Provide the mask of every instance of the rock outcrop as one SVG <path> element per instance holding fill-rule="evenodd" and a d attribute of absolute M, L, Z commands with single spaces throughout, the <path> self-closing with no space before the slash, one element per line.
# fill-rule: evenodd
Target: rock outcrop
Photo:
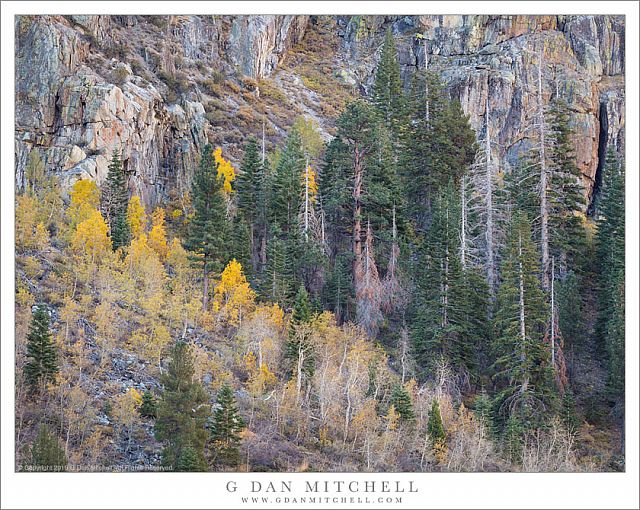
<path fill-rule="evenodd" d="M 112 151 L 122 150 L 125 169 L 131 174 L 130 185 L 150 204 L 173 188 L 186 186 L 201 147 L 212 139 L 211 134 L 228 130 L 218 123 L 222 117 L 251 119 L 252 112 L 260 111 L 258 83 L 268 79 L 286 95 L 292 87 L 305 88 L 304 80 L 284 83 L 288 74 L 278 75 L 278 68 L 288 52 L 314 25 L 309 16 L 25 16 L 16 18 L 16 184 L 22 186 L 29 153 L 38 150 L 48 170 L 58 172 L 67 186 L 80 176 L 103 180 Z M 479 136 L 485 132 L 485 108 L 489 104 L 489 130 L 505 170 L 530 146 L 529 137 L 539 64 L 542 55 L 544 101 L 559 95 L 571 103 L 576 151 L 589 196 L 597 185 L 604 150 L 611 145 L 622 151 L 624 144 L 624 18 L 620 16 L 468 16 L 338 16 L 334 25 L 338 51 L 334 73 L 365 93 L 370 90 L 386 29 L 391 26 L 396 38 L 403 77 L 408 80 L 416 68 L 435 70 L 441 73 L 449 93 L 458 98 Z M 239 147 L 244 132 L 224 140 Z M 281 137 L 283 125 L 273 130 Z M 312 117 L 323 117 L 320 108 Z"/>
<path fill-rule="evenodd" d="M 307 22 L 307 16 L 229 16 L 225 17 L 185 16 L 155 17 L 133 16 L 30 16 L 16 18 L 16 184 L 23 187 L 29 152 L 39 150 L 48 171 L 57 172 L 65 189 L 80 177 L 103 181 L 112 152 L 121 150 L 124 168 L 131 176 L 130 185 L 148 203 L 153 203 L 171 187 L 187 184 L 198 153 L 207 142 L 207 120 L 196 82 L 197 76 L 205 80 L 213 73 L 261 78 L 273 72 L 290 47 L 302 38 Z"/>
<path fill-rule="evenodd" d="M 560 96 L 570 104 L 576 154 L 590 196 L 598 178 L 597 173 L 604 149 L 610 144 L 621 151 L 624 145 L 624 16 L 479 16 L 342 17 L 339 21 L 345 51 L 366 91 L 371 87 L 384 32 L 389 26 L 395 33 L 402 72 L 407 81 L 416 68 L 424 69 L 426 56 L 428 69 L 440 72 L 450 94 L 459 99 L 473 126 L 479 134 L 484 134 L 486 105 L 489 105 L 489 132 L 498 145 L 497 152 L 506 170 L 516 162 L 519 154 L 528 149 L 536 95 L 538 66 L 542 55 L 542 84 L 544 101 L 548 104 L 551 98 Z"/>

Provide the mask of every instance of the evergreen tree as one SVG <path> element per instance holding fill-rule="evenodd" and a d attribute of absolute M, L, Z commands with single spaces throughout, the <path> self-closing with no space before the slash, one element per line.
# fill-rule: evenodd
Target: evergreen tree
<path fill-rule="evenodd" d="M 240 172 L 237 178 L 237 204 L 239 217 L 249 230 L 248 235 L 251 258 L 251 263 L 254 273 L 260 272 L 260 251 L 264 240 L 267 219 L 266 202 L 265 198 L 267 193 L 265 167 L 261 162 L 258 144 L 254 137 L 250 137 L 245 146 L 245 150 Z"/>
<path fill-rule="evenodd" d="M 578 431 L 580 424 L 576 411 L 576 405 L 574 395 L 571 388 L 566 388 L 564 395 L 563 393 L 560 418 L 561 418 L 563 424 L 569 433 L 574 434 Z"/>
<path fill-rule="evenodd" d="M 414 224 L 415 231 L 423 233 L 429 225 L 431 213 L 431 204 L 441 188 L 446 186 L 452 178 L 455 185 L 474 159 L 476 150 L 475 135 L 469 124 L 468 117 L 464 115 L 459 102 L 449 100 L 446 95 L 443 84 L 439 77 L 431 73 L 426 76 L 418 71 L 414 76 L 408 97 L 406 125 L 402 139 L 403 150 L 400 159 L 401 173 L 404 177 L 405 187 L 404 191 L 408 214 Z"/>
<path fill-rule="evenodd" d="M 463 269 L 459 253 L 461 233 L 460 216 L 460 202 L 451 182 L 434 203 L 432 220 L 420 250 L 420 261 L 416 271 L 417 287 L 414 299 L 415 315 L 412 332 L 415 359 L 424 374 L 433 371 L 436 360 L 442 357 L 457 371 L 471 374 L 475 371 L 477 347 L 486 341 L 487 288 L 480 274 L 470 265 Z"/>
<path fill-rule="evenodd" d="M 305 169 L 305 158 L 299 133 L 294 128 L 289 134 L 285 147 L 281 154 L 270 182 L 269 214 L 270 238 L 267 247 L 267 269 L 263 279 L 263 284 L 267 289 L 271 288 L 271 295 L 284 305 L 289 304 L 294 297 L 294 293 L 300 281 L 301 263 L 300 257 L 302 240 L 300 236 L 299 215 L 303 197 L 303 177 Z"/>
<path fill-rule="evenodd" d="M 390 403 L 400 415 L 401 419 L 410 422 L 414 420 L 414 414 L 412 401 L 410 396 L 406 389 L 400 383 L 394 386 L 391 396 Z"/>
<path fill-rule="evenodd" d="M 624 162 L 618 161 L 612 150 L 608 150 L 605 166 L 602 195 L 597 211 L 598 215 L 597 245 L 599 313 L 596 325 L 596 338 L 605 349 L 609 363 L 609 381 L 608 386 L 614 396 L 619 397 L 624 395 L 625 315 L 625 172 Z"/>
<path fill-rule="evenodd" d="M 27 337 L 27 351 L 26 355 L 28 360 L 24 367 L 24 374 L 26 382 L 32 390 L 42 387 L 48 382 L 54 382 L 58 369 L 57 349 L 49 329 L 49 317 L 47 309 L 43 303 L 35 306 L 32 314 L 32 318 Z"/>
<path fill-rule="evenodd" d="M 475 405 L 474 414 L 478 421 L 482 423 L 488 435 L 492 435 L 495 430 L 493 403 L 491 399 L 484 389 L 475 398 Z"/>
<path fill-rule="evenodd" d="M 433 446 L 439 445 L 443 445 L 446 440 L 446 435 L 442 421 L 438 399 L 434 397 L 429 415 L 427 426 L 427 432 L 431 441 Z"/>
<path fill-rule="evenodd" d="M 171 350 L 171 360 L 167 369 L 161 376 L 163 392 L 157 407 L 157 418 L 155 424 L 155 434 L 157 439 L 166 443 L 162 456 L 163 465 L 177 469 L 183 456 L 183 450 L 188 447 L 194 450 L 198 460 L 197 464 L 201 470 L 206 470 L 206 461 L 204 457 L 204 448 L 207 436 L 205 425 L 209 410 L 209 399 L 206 392 L 199 382 L 194 379 L 194 361 L 189 345 L 179 340 Z M 188 456 L 193 456 L 189 451 Z"/>
<path fill-rule="evenodd" d="M 403 101 L 403 92 L 397 53 L 394 38 L 390 26 L 387 31 L 376 73 L 373 89 L 373 102 L 379 110 L 388 128 L 396 131 L 400 125 L 404 108 Z"/>
<path fill-rule="evenodd" d="M 522 453 L 525 430 L 520 413 L 514 412 L 508 418 L 504 429 L 503 438 L 503 446 L 506 457 L 511 461 L 518 464 L 522 463 Z"/>
<path fill-rule="evenodd" d="M 583 256 L 586 244 L 586 234 L 583 222 L 586 203 L 582 180 L 582 173 L 577 165 L 575 151 L 571 138 L 572 132 L 569 122 L 569 105 L 564 101 L 557 98 L 552 105 L 550 113 L 550 149 L 549 153 L 550 169 L 549 201 L 550 203 L 549 230 L 550 255 L 556 258 L 556 267 L 560 267 L 562 275 L 568 269 L 579 270 L 584 263 Z"/>
<path fill-rule="evenodd" d="M 103 213 L 109 227 L 114 250 L 119 248 L 128 244 L 131 236 L 128 222 L 126 221 L 126 217 L 129 199 L 129 195 L 125 175 L 120 156 L 115 150 L 109 165 L 106 180 L 103 186 L 101 200 L 101 205 Z"/>
<path fill-rule="evenodd" d="M 206 466 L 202 462 L 202 456 L 198 454 L 198 451 L 190 444 L 188 444 L 181 450 L 180 455 L 175 471 L 182 472 L 200 472 L 206 470 Z"/>
<path fill-rule="evenodd" d="M 331 246 L 329 279 L 339 280 L 339 290 L 344 293 L 343 279 L 345 272 L 346 253 L 351 252 L 350 286 L 355 292 L 357 300 L 362 277 L 367 273 L 363 271 L 366 224 L 382 239 L 374 255 L 377 267 L 385 266 L 392 241 L 392 226 L 394 205 L 398 211 L 402 202 L 400 195 L 401 185 L 393 159 L 391 137 L 380 121 L 377 110 L 363 100 L 351 102 L 339 119 L 337 136 L 329 145 L 320 183 L 321 197 L 327 223 L 327 236 Z M 345 308 L 350 303 L 332 294 L 328 300 L 341 305 L 341 317 L 354 316 L 353 310 Z M 402 221 L 398 221 L 400 231 Z M 335 285 L 332 290 L 338 290 Z"/>
<path fill-rule="evenodd" d="M 213 157 L 212 147 L 208 145 L 203 149 L 199 166 L 192 181 L 192 198 L 194 213 L 188 225 L 187 237 L 184 244 L 185 248 L 193 253 L 191 260 L 202 273 L 203 283 L 203 309 L 206 309 L 209 296 L 209 275 L 213 272 L 220 272 L 227 262 L 229 245 L 228 238 L 229 229 L 227 220 L 225 198 L 223 192 L 223 178 L 217 176 L 217 165 Z"/>
<path fill-rule="evenodd" d="M 31 455 L 30 466 L 41 471 L 52 472 L 65 471 L 67 466 L 67 460 L 64 449 L 61 446 L 58 439 L 48 428 L 46 424 L 41 423 L 39 427 L 37 435 L 31 448 Z"/>
<path fill-rule="evenodd" d="M 501 407 L 517 413 L 528 427 L 530 421 L 541 417 L 540 411 L 549 409 L 554 400 L 553 381 L 546 327 L 548 314 L 547 304 L 538 277 L 541 271 L 537 250 L 532 240 L 530 224 L 525 214 L 516 211 L 513 216 L 502 265 L 502 282 L 498 292 L 494 342 L 495 364 L 495 378 L 502 390 L 500 395 Z"/>
<path fill-rule="evenodd" d="M 147 418 L 156 418 L 157 414 L 157 403 L 155 398 L 151 392 L 147 390 L 143 393 L 142 397 L 142 401 L 141 405 L 139 409 L 140 415 Z"/>
<path fill-rule="evenodd" d="M 215 454 L 215 462 L 222 465 L 237 466 L 239 459 L 239 447 L 241 439 L 239 435 L 240 431 L 245 427 L 244 421 L 238 412 L 232 389 L 226 383 L 220 390 L 218 395 L 216 407 L 213 416 L 213 424 L 211 437 Z"/>
<path fill-rule="evenodd" d="M 562 336 L 566 344 L 570 346 L 580 345 L 584 339 L 585 331 L 583 303 L 580 286 L 576 274 L 571 270 L 563 280 L 558 282 L 556 286 L 556 295 L 558 314 L 558 325 Z"/>
<path fill-rule="evenodd" d="M 288 364 L 290 374 L 295 377 L 302 376 L 308 378 L 313 374 L 314 366 L 313 352 L 309 343 L 309 332 L 308 325 L 312 318 L 311 306 L 308 294 L 303 285 L 299 286 L 292 312 L 289 328 L 288 340 L 285 346 L 285 358 Z"/>
<path fill-rule="evenodd" d="M 301 178 L 305 169 L 305 157 L 300 136 L 294 128 L 290 132 L 271 181 L 271 198 L 269 203 L 270 215 L 270 222 L 279 227 L 282 236 L 286 236 L 296 230 L 298 225 L 298 215 L 301 206 L 303 194 L 303 183 Z"/>

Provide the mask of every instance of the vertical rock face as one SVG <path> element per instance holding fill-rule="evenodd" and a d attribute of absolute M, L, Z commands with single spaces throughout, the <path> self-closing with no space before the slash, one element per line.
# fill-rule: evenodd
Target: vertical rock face
<path fill-rule="evenodd" d="M 211 140 L 211 133 L 225 133 L 229 125 L 218 125 L 223 115 L 255 124 L 252 114 L 260 110 L 256 81 L 270 77 L 285 58 L 288 50 L 305 36 L 310 16 L 24 16 L 16 18 L 16 184 L 22 187 L 29 153 L 37 149 L 50 172 L 58 172 L 65 187 L 81 177 L 103 180 L 112 151 L 121 150 L 131 186 L 148 204 L 156 201 L 172 188 L 187 186 L 200 149 Z M 619 16 L 468 16 L 337 16 L 337 34 L 341 54 L 335 57 L 345 67 L 339 71 L 364 92 L 370 91 L 385 32 L 390 26 L 396 37 L 402 72 L 406 80 L 427 61 L 428 68 L 441 73 L 449 93 L 459 99 L 479 135 L 486 129 L 484 117 L 487 102 L 490 110 L 488 130 L 499 145 L 498 152 L 506 171 L 531 144 L 529 138 L 539 61 L 542 54 L 544 100 L 560 95 L 571 104 L 576 152 L 589 194 L 593 189 L 603 150 L 612 145 L 621 151 L 624 147 L 624 18 Z M 287 83 L 288 88 L 305 87 L 304 83 Z M 233 143 L 240 144 L 244 131 Z"/>
<path fill-rule="evenodd" d="M 547 104 L 552 97 L 561 96 L 571 105 L 576 153 L 588 192 L 593 189 L 602 149 L 601 130 L 606 130 L 606 142 L 622 151 L 624 143 L 624 16 L 429 16 L 379 17 L 343 17 L 339 20 L 346 54 L 352 58 L 356 74 L 366 90 L 371 87 L 384 32 L 390 26 L 395 35 L 403 74 L 407 80 L 416 68 L 424 69 L 426 56 L 429 69 L 440 72 L 451 95 L 459 99 L 474 128 L 480 133 L 486 129 L 484 117 L 487 102 L 490 110 L 489 129 L 493 139 L 498 141 L 502 159 L 507 170 L 530 145 L 529 136 L 536 91 L 538 64 L 542 54 L 543 96 Z"/>
<path fill-rule="evenodd" d="M 230 76 L 236 67 L 241 74 L 259 79 L 272 72 L 292 45 L 302 39 L 307 21 L 307 16 L 232 16 L 228 17 L 186 16 L 156 17 L 130 16 L 43 16 L 16 18 L 16 185 L 22 187 L 29 153 L 33 150 L 39 151 L 48 170 L 59 173 L 65 189 L 80 177 L 103 181 L 112 152 L 121 150 L 125 170 L 130 174 L 129 185 L 149 203 L 153 203 L 171 187 L 186 185 L 200 149 L 208 142 L 205 110 L 189 68 L 200 69 L 204 80 L 214 68 Z M 171 87 L 181 89 L 179 98 L 171 95 Z"/>

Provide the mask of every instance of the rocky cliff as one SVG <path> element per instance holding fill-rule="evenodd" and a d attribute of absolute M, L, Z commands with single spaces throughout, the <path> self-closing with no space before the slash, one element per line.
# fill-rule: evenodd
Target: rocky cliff
<path fill-rule="evenodd" d="M 440 71 L 450 94 L 458 98 L 480 136 L 486 131 L 485 110 L 489 105 L 489 130 L 505 171 L 529 145 L 528 135 L 536 90 L 538 66 L 542 65 L 542 85 L 545 101 L 558 94 L 571 103 L 577 155 L 590 196 L 598 185 L 600 165 L 607 145 L 624 149 L 624 17 L 618 16 L 472 16 L 342 16 L 317 18 L 305 16 L 67 16 L 17 17 L 16 27 L 16 184 L 22 186 L 29 153 L 37 149 L 49 170 L 59 173 L 65 185 L 82 176 L 102 180 L 112 150 L 122 150 L 131 185 L 149 204 L 187 182 L 200 148 L 207 142 L 221 145 L 237 160 L 241 142 L 248 133 L 260 133 L 264 121 L 269 144 L 277 143 L 297 114 L 310 115 L 329 138 L 337 111 L 328 107 L 333 93 L 356 94 L 370 90 L 385 30 L 390 26 L 396 36 L 401 66 L 406 80 L 417 67 Z"/>

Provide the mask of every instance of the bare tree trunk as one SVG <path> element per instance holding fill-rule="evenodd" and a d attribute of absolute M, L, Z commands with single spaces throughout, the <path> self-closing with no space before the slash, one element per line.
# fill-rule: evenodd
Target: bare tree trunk
<path fill-rule="evenodd" d="M 461 179 L 461 233 L 460 246 L 461 268 L 466 270 L 467 242 L 466 232 L 467 230 L 467 219 L 466 188 L 466 179 L 464 174 Z"/>
<path fill-rule="evenodd" d="M 360 282 L 357 280 L 362 273 L 360 269 L 362 261 L 361 214 L 361 210 L 362 206 L 361 201 L 362 188 L 364 168 L 364 163 L 362 160 L 362 155 L 357 145 L 354 148 L 354 184 L 353 195 L 354 201 L 353 250 L 354 254 L 353 271 L 355 282 L 355 287 L 358 288 Z"/>
<path fill-rule="evenodd" d="M 208 276 L 206 268 L 206 261 L 205 263 L 205 267 L 203 270 L 203 302 L 202 300 L 203 306 L 203 310 L 206 311 L 208 302 Z"/>
<path fill-rule="evenodd" d="M 487 97 L 485 113 L 486 129 L 485 143 L 486 187 L 485 204 L 486 202 L 486 239 L 487 261 L 487 280 L 492 298 L 495 296 L 496 288 L 496 278 L 495 280 L 496 268 L 494 242 L 494 222 L 493 199 L 493 174 L 491 162 L 491 144 L 489 124 L 489 101 Z"/>
<path fill-rule="evenodd" d="M 552 256 L 551 265 L 551 324 L 550 329 L 551 327 L 551 355 L 552 369 L 555 370 L 555 338 L 556 334 L 555 329 L 555 300 L 554 291 L 555 269 L 555 261 Z"/>
<path fill-rule="evenodd" d="M 545 131 L 546 130 L 542 94 L 542 76 L 543 54 L 541 49 L 539 56 L 537 95 L 539 140 L 540 144 L 540 207 L 541 229 L 542 270 L 542 282 L 545 290 L 549 290 L 549 245 L 548 222 L 549 213 L 548 209 L 547 196 L 548 179 L 547 171 Z"/>
<path fill-rule="evenodd" d="M 429 85 L 427 73 L 428 67 L 427 39 L 423 39 L 423 44 L 425 59 L 425 119 L 428 124 L 430 120 L 429 92 Z"/>

